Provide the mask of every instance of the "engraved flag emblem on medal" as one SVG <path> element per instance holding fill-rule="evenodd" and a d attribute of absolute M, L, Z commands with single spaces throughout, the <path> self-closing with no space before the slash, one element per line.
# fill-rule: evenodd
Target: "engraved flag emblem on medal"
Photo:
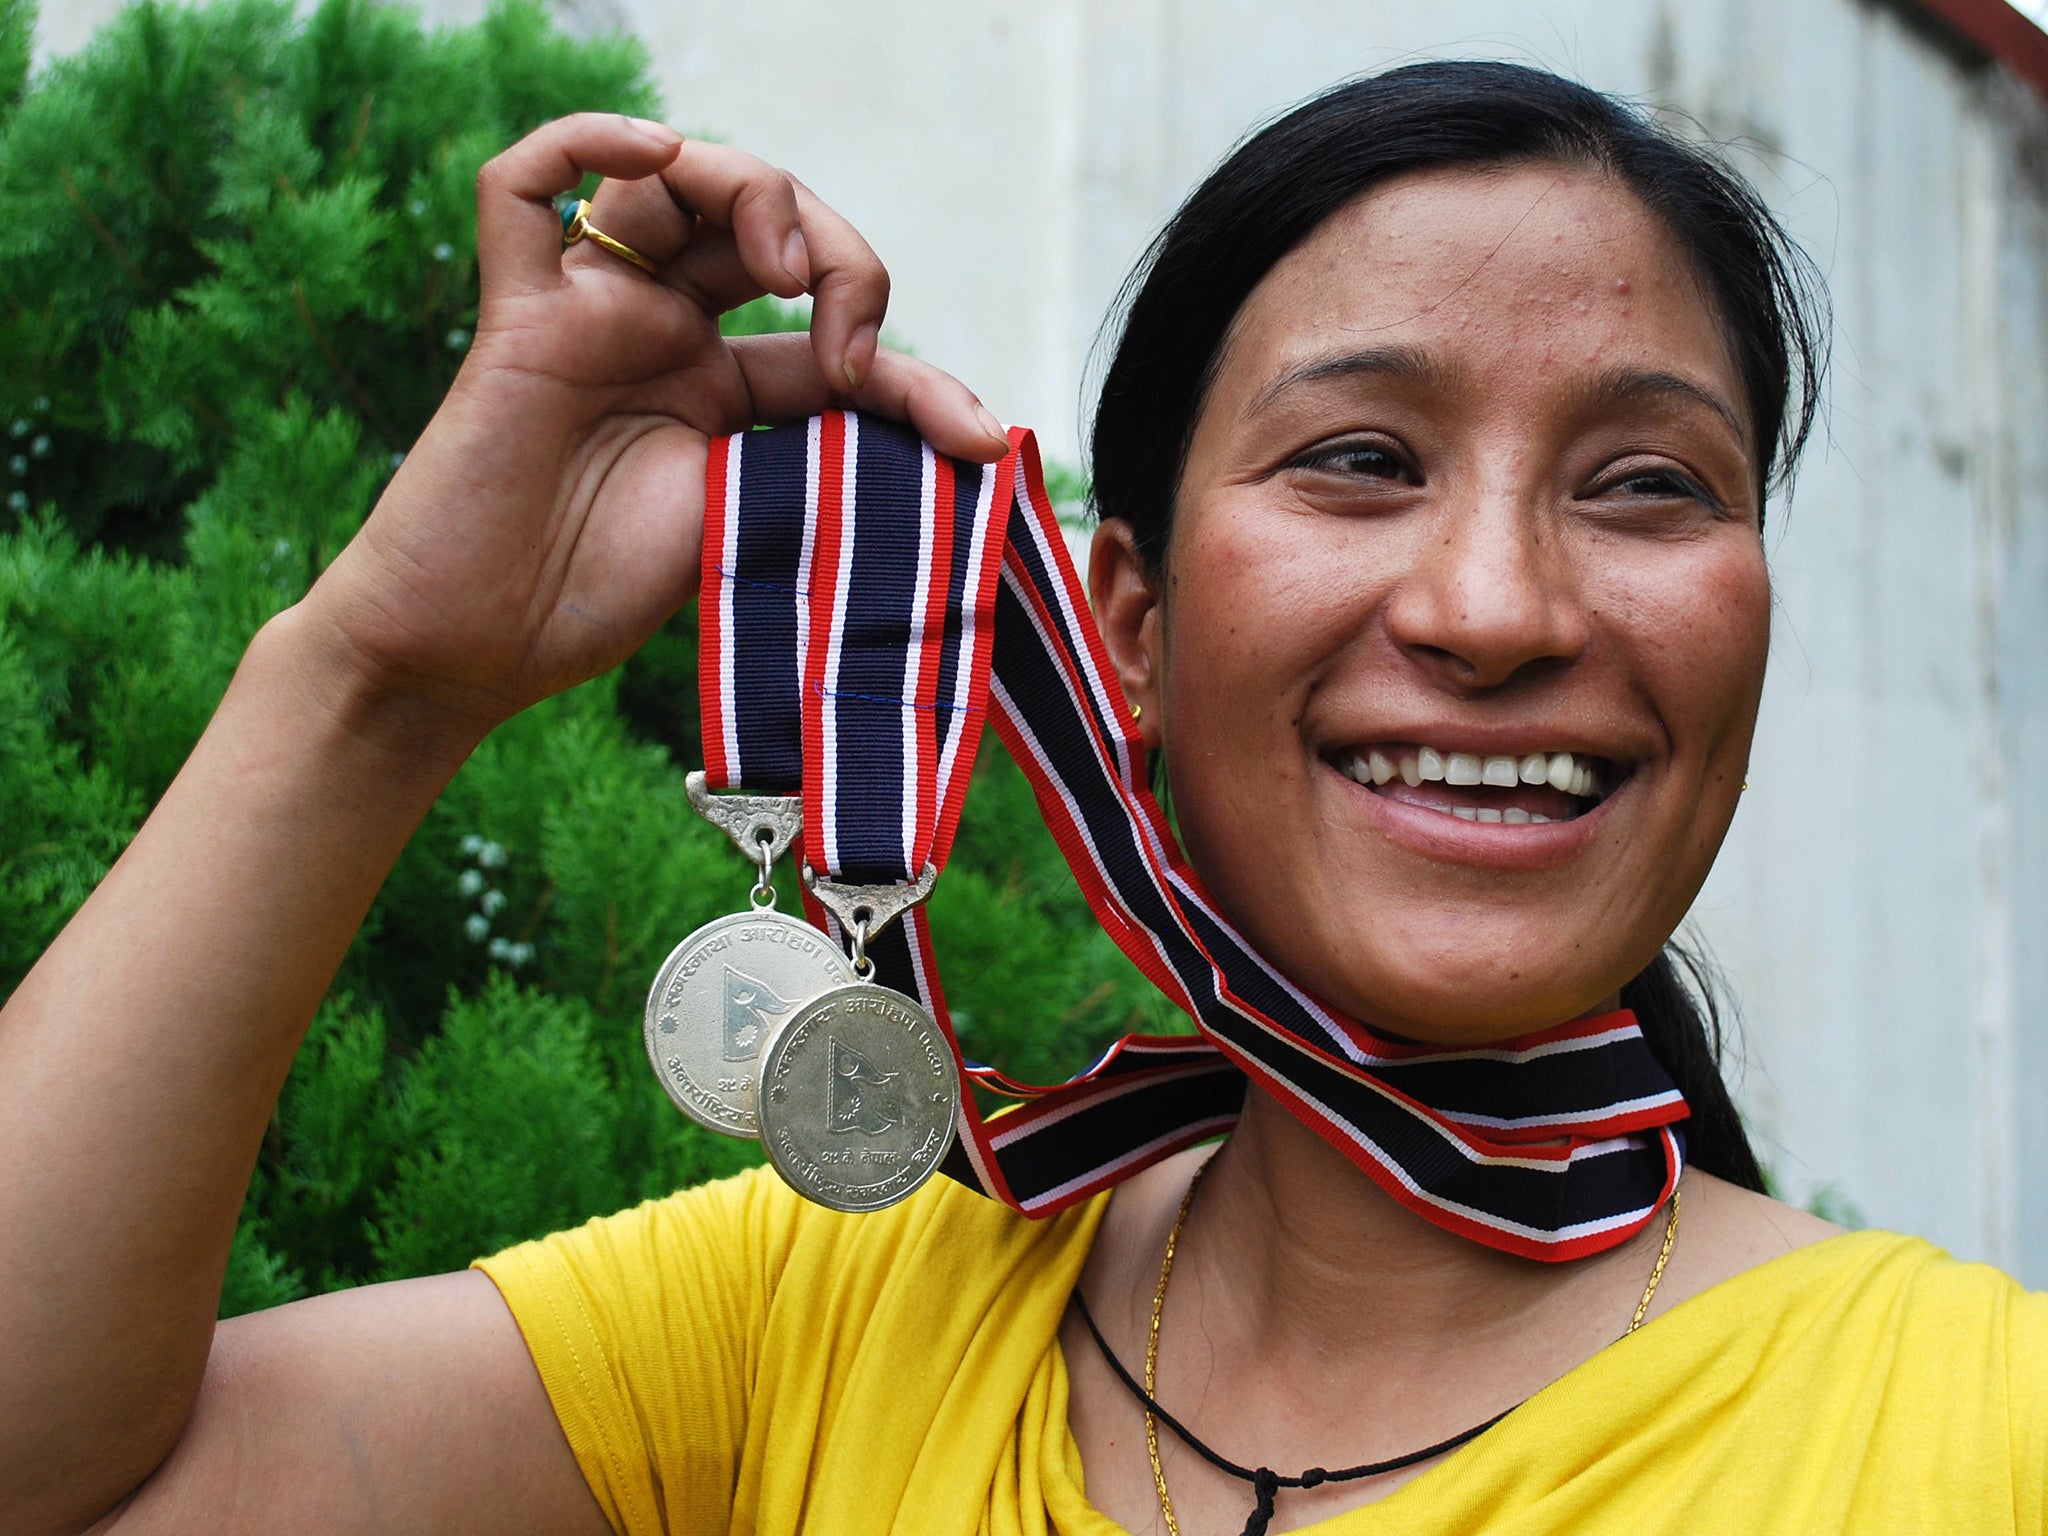
<path fill-rule="evenodd" d="M 714 920 L 678 944 L 658 972 L 645 1009 L 644 1039 L 650 1061 L 672 1103 L 701 1124 L 727 1135 L 757 1136 L 757 1060 L 762 1045 L 811 995 L 854 980 L 853 968 L 837 947 L 800 918 L 758 908 Z"/>
<path fill-rule="evenodd" d="M 764 1031 L 797 1005 L 780 997 L 765 983 L 727 964 L 724 968 L 724 1059 L 729 1062 L 749 1062 L 756 1059 Z"/>
<path fill-rule="evenodd" d="M 889 1112 L 898 1095 L 890 1086 L 901 1074 L 897 1071 L 881 1071 L 863 1055 L 834 1036 L 830 1041 L 830 1070 L 828 1092 L 828 1126 L 833 1133 L 857 1132 L 877 1136 L 903 1123 L 899 1104 L 896 1113 Z"/>

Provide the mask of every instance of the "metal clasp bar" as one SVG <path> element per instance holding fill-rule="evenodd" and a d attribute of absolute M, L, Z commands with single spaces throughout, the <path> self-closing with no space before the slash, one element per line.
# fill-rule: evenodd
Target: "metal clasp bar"
<path fill-rule="evenodd" d="M 743 794 L 712 794 L 703 770 L 694 770 L 686 775 L 686 792 L 693 808 L 709 822 L 725 830 L 744 854 L 757 863 L 770 864 L 788 850 L 802 826 L 802 798 Z"/>
<path fill-rule="evenodd" d="M 800 874 L 805 888 L 827 908 L 852 936 L 852 961 L 858 974 L 865 978 L 874 969 L 866 954 L 867 943 L 905 911 L 924 902 L 932 892 L 939 874 L 935 865 L 928 863 L 915 881 L 906 883 L 856 884 L 835 882 L 806 865 Z"/>
<path fill-rule="evenodd" d="M 756 863 L 758 875 L 752 898 L 757 909 L 773 909 L 772 871 L 775 860 L 788 850 L 803 826 L 801 797 L 711 793 L 704 771 L 694 770 L 686 774 L 686 792 L 695 811 L 728 834 L 743 853 Z"/>

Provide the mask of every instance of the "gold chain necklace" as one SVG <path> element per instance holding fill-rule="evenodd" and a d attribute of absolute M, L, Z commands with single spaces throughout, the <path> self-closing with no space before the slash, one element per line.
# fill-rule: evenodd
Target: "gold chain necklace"
<path fill-rule="evenodd" d="M 1156 1390 L 1156 1371 L 1162 1313 L 1179 1240 L 1193 1200 L 1210 1165 L 1206 1162 L 1196 1172 L 1182 1198 L 1167 1242 L 1150 1312 L 1143 1384 L 1146 1406 L 1144 1416 L 1148 1456 L 1162 1515 L 1170 1536 L 1181 1536 L 1163 1471 L 1158 1444 L 1158 1421 L 1152 1403 Z M 1678 1228 L 1680 1211 L 1680 1191 L 1674 1186 L 1669 1204 L 1662 1246 L 1643 1293 L 1622 1338 L 1634 1333 L 1643 1323 L 1671 1256 Z M 1400 1464 L 1412 1464 L 1417 1458 L 1397 1458 Z M 1470 1432 L 1451 1443 L 1461 1443 L 1477 1431 Z M 1270 1493 L 1264 1507 L 1270 1509 Z M 1317 1482 L 1326 1475 L 1317 1473 Z"/>

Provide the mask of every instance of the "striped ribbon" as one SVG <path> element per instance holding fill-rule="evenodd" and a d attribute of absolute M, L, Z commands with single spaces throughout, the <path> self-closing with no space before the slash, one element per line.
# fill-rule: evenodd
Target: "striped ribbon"
<path fill-rule="evenodd" d="M 857 413 L 829 413 L 805 423 L 715 440 L 707 474 L 700 676 L 707 775 L 713 787 L 804 796 L 803 857 L 820 872 L 852 882 L 899 882 L 946 861 L 986 717 L 1031 780 L 1043 815 L 1097 918 L 1122 951 L 1200 1027 L 1197 1035 L 1127 1036 L 1068 1082 L 1036 1087 L 962 1060 L 969 1081 L 1024 1102 L 991 1119 L 965 1094 L 949 1174 L 1031 1216 L 1047 1216 L 1235 1123 L 1249 1077 L 1404 1205 L 1440 1226 L 1501 1250 L 1556 1261 L 1616 1245 L 1648 1222 L 1679 1177 L 1686 1106 L 1627 1011 L 1584 1019 L 1483 1049 L 1448 1049 L 1389 1040 L 1316 1001 L 1264 960 L 1224 917 L 1187 864 L 1144 780 L 1144 752 L 1044 488 L 1035 439 L 1013 428 L 1011 454 L 994 466 L 949 460 L 897 425 Z M 924 911 L 916 907 L 868 946 L 882 982 L 921 999 L 953 1039 Z M 807 901 L 812 919 L 837 936 L 830 915 Z"/>

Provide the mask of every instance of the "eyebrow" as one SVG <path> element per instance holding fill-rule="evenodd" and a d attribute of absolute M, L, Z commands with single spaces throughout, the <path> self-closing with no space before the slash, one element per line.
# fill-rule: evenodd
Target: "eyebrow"
<path fill-rule="evenodd" d="M 1689 401 L 1707 407 L 1726 423 L 1739 442 L 1748 445 L 1748 434 L 1734 408 L 1715 391 L 1693 380 L 1664 371 L 1621 367 L 1603 373 L 1586 392 L 1591 403 L 1622 402 L 1645 399 L 1673 399 Z"/>
<path fill-rule="evenodd" d="M 1412 382 L 1447 390 L 1458 381 L 1458 372 L 1445 367 L 1421 348 L 1395 344 L 1310 359 L 1291 368 L 1259 390 L 1246 414 L 1256 416 L 1299 387 L 1328 380 L 1368 376 Z M 1583 392 L 1588 404 L 1619 403 L 1648 399 L 1672 399 L 1692 402 L 1712 410 L 1746 446 L 1749 436 L 1734 408 L 1715 391 L 1695 381 L 1667 371 L 1622 366 L 1602 372 Z"/>
<path fill-rule="evenodd" d="M 1255 416 L 1268 409 L 1284 395 L 1303 386 L 1328 380 L 1360 376 L 1378 376 L 1446 388 L 1455 380 L 1453 375 L 1421 348 L 1396 344 L 1310 359 L 1291 368 L 1262 388 L 1252 401 L 1245 414 Z"/>

